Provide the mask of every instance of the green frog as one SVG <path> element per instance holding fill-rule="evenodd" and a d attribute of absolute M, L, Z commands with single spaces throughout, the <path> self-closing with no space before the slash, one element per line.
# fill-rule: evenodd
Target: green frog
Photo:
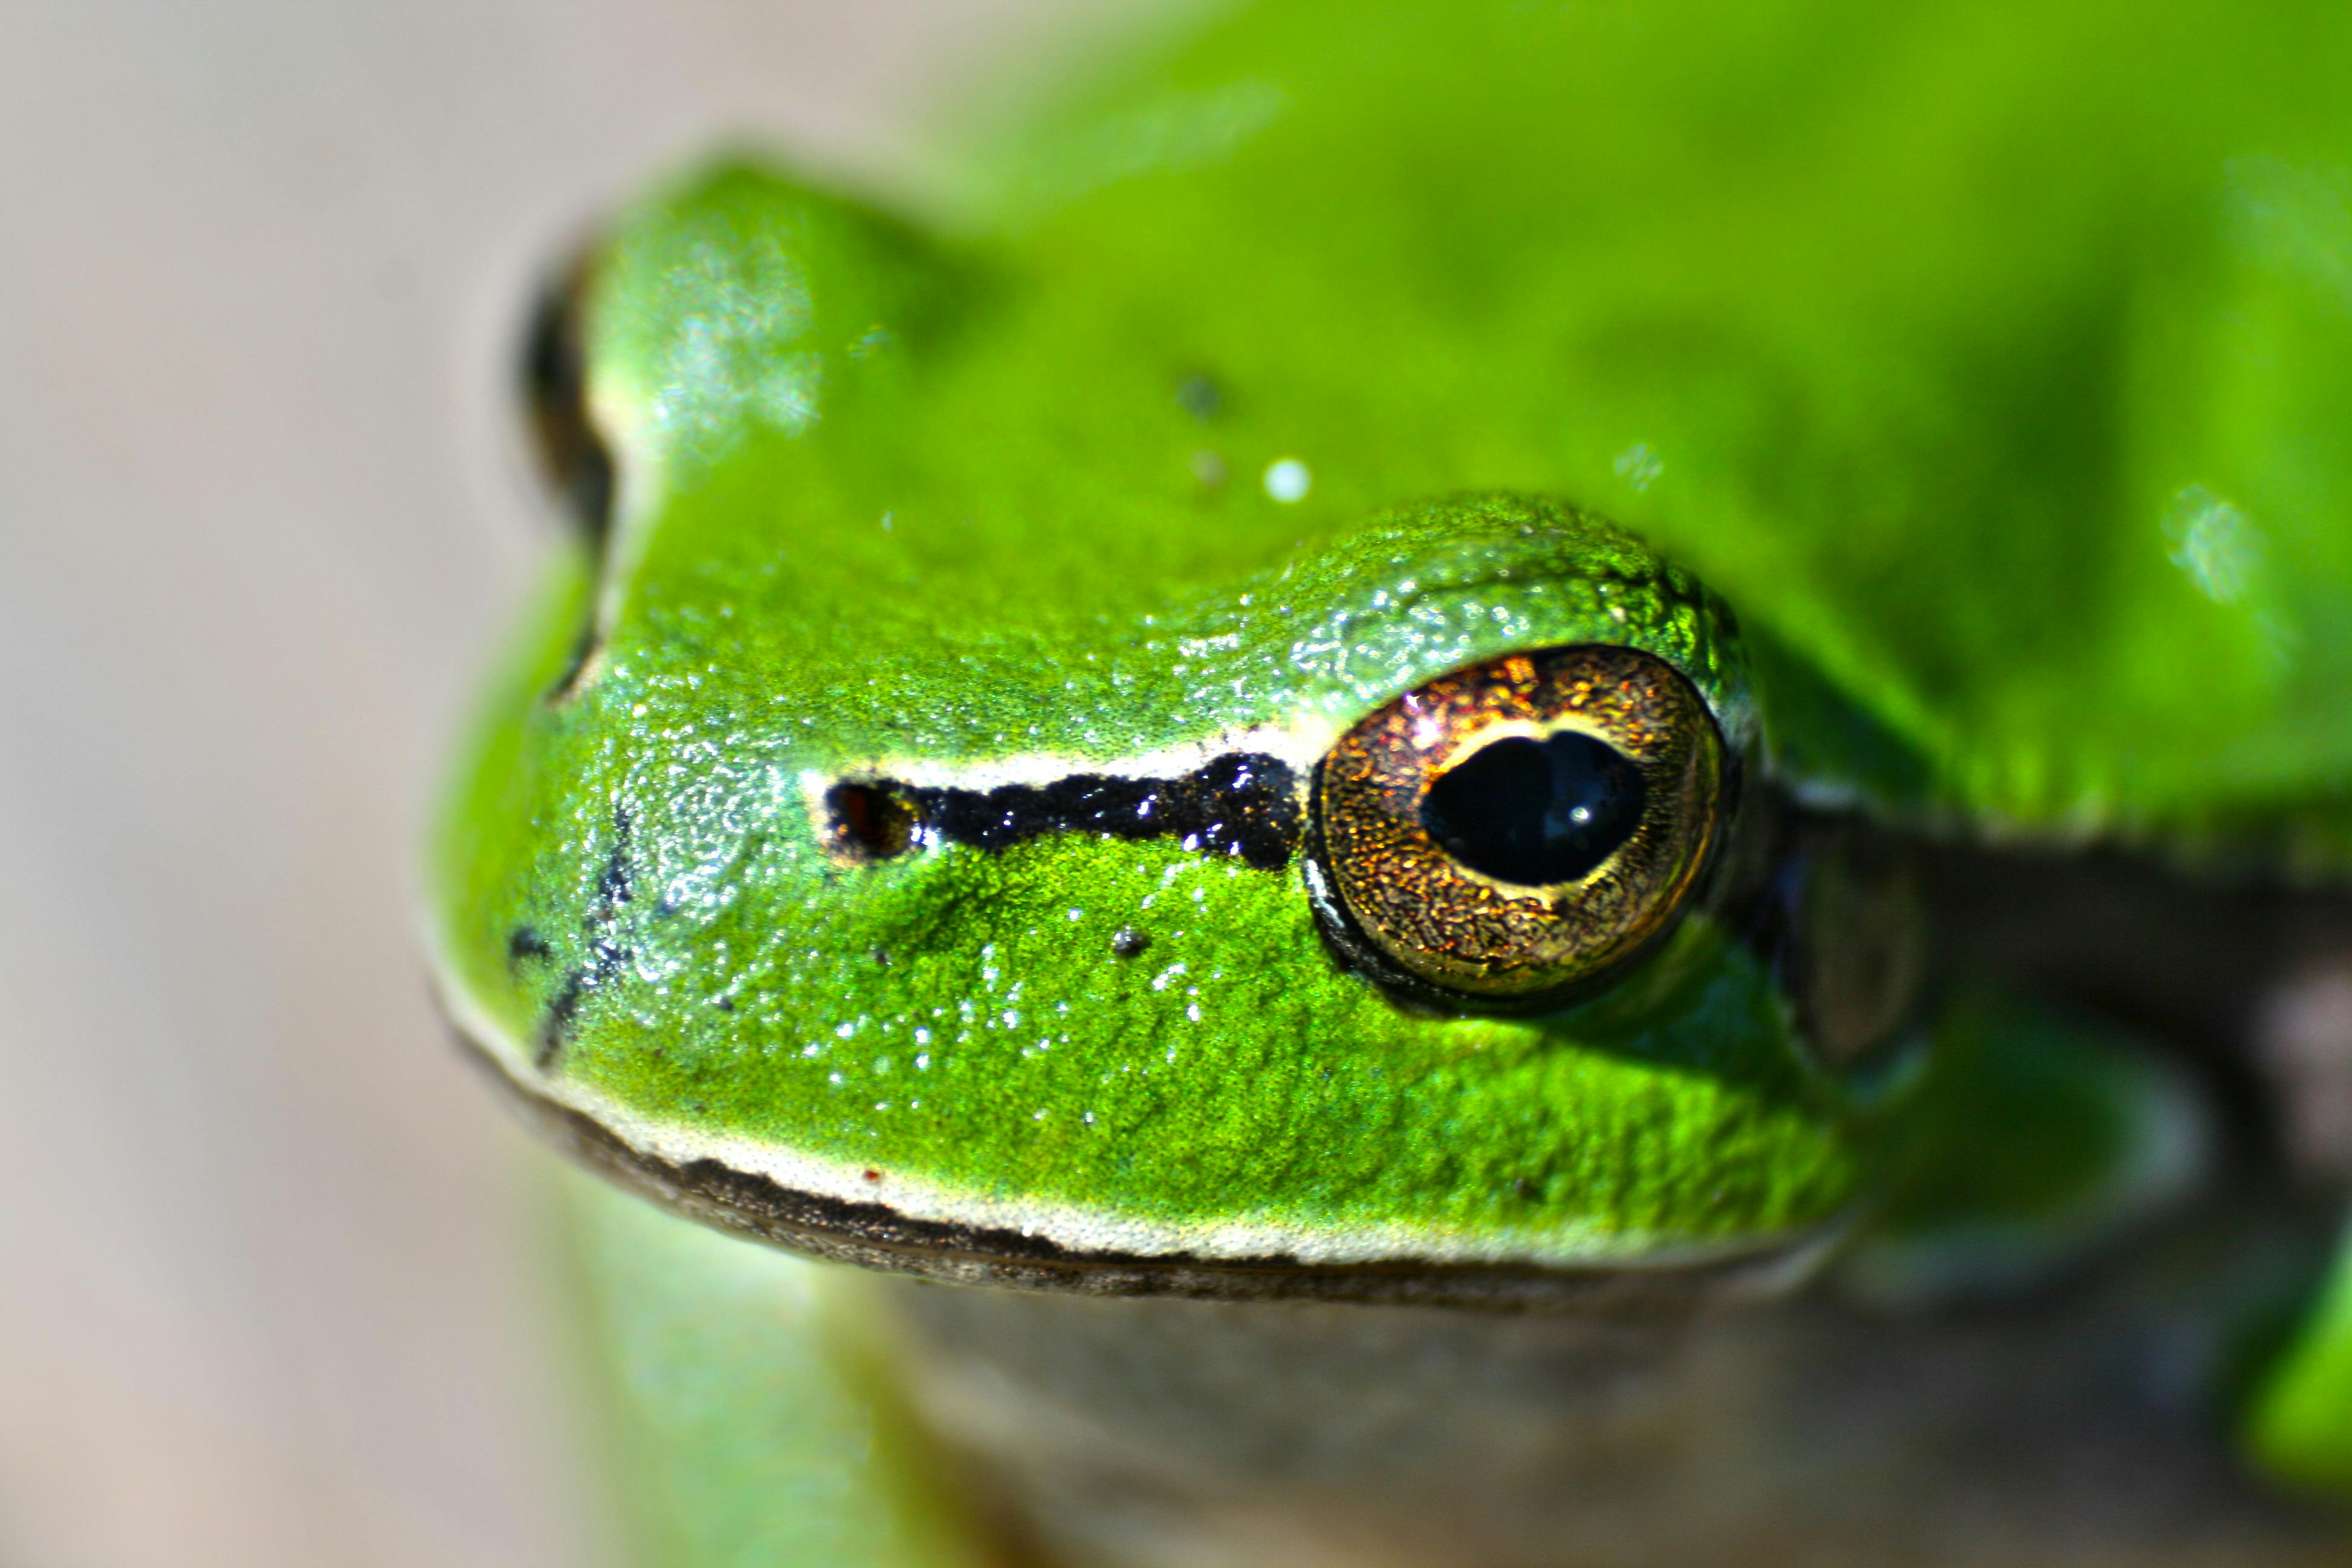
<path fill-rule="evenodd" d="M 620 1512 L 649 1564 L 2339 1563 L 2352 1482 L 2352 1271 L 2331 1265 L 2352 1089 L 2352 12 L 1999 3 L 1930 12 L 1841 3 L 1352 7 L 1303 2 L 1225 11 L 1115 58 L 889 203 L 740 157 L 689 173 L 619 214 L 552 296 L 528 353 L 533 429 L 578 528 L 487 701 L 431 845 L 430 937 L 440 995 L 489 1078 L 589 1170 L 570 1192 Z"/>

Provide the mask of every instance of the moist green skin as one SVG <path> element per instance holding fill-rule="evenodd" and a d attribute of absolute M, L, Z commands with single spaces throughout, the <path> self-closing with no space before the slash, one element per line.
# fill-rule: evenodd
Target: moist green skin
<path fill-rule="evenodd" d="M 2316 868 L 2342 865 L 2352 747 L 2348 479 L 2333 428 L 2352 331 L 2307 255 L 2339 126 L 2292 115 L 2341 22 L 2322 12 L 2266 33 L 2150 30 L 2131 75 L 2108 79 L 2093 10 L 2011 37 L 1816 7 L 1760 56 L 1711 13 L 1576 23 L 1508 8 L 1373 24 L 1339 57 L 1309 7 L 1246 16 L 1109 102 L 1034 133 L 942 205 L 952 240 L 746 165 L 703 174 L 623 215 L 599 254 L 586 293 L 588 402 L 620 465 L 620 504 L 593 596 L 594 656 L 552 701 L 583 611 L 560 616 L 498 708 L 440 847 L 442 949 L 460 1005 L 516 1044 L 561 1034 L 551 1075 L 610 1114 L 882 1173 L 882 1193 L 996 1205 L 1011 1224 L 1072 1213 L 1150 1222 L 1161 1246 L 1227 1224 L 1555 1258 L 1783 1235 L 1834 1215 L 1858 1183 L 1846 1111 L 1746 953 L 1691 931 L 1657 1017 L 1634 1027 L 1412 1016 L 1329 963 L 1294 876 L 1206 863 L 1171 845 L 1039 840 L 992 856 L 950 844 L 876 868 L 835 865 L 817 843 L 811 780 L 913 769 L 929 784 L 1041 754 L 1087 772 L 1271 725 L 1303 771 L 1327 737 L 1413 683 L 1492 652 L 1598 637 L 1651 648 L 1691 677 L 1733 745 L 1800 794 L 1976 831 L 2260 847 Z M 1768 91 L 1836 38 L 1896 83 L 1929 67 L 1998 78 L 1893 147 L 1876 98 L 1815 81 L 1736 137 L 1706 117 L 1721 79 Z M 1729 592 L 1754 626 L 1755 679 L 1722 612 L 1643 545 L 1534 498 L 1571 498 L 1629 522 Z M 1314 475 L 1294 505 L 1257 482 L 1286 456 Z M 2070 157 L 2033 156 L 2077 121 L 2108 127 Z M 1124 927 L 1152 938 L 1139 959 L 1108 956 Z"/>
<path fill-rule="evenodd" d="M 1327 742 L 1370 709 L 1451 668 L 1517 648 L 1605 639 L 1650 650 L 1694 682 L 1735 752 L 1754 742 L 1753 696 L 1729 619 L 1694 581 L 1630 537 L 1549 500 L 1474 496 L 1370 513 L 1280 504 L 1244 480 L 1204 489 L 1192 466 L 1209 426 L 1246 452 L 1247 433 L 1152 364 L 1036 374 L 1041 302 L 969 261 L 929 256 L 896 226 L 757 172 L 726 170 L 624 220 L 587 298 L 589 403 L 616 439 L 623 493 L 585 669 L 565 678 L 555 658 L 579 634 L 564 614 L 491 723 L 490 752 L 446 840 L 450 957 L 472 1008 L 523 1079 L 677 1160 L 709 1151 L 796 1186 L 1102 1250 L 1325 1260 L 1588 1261 L 1775 1245 L 1837 1215 L 1855 1184 L 1843 1097 L 1811 1068 L 1759 961 L 1699 921 L 1650 966 L 1642 1011 L 1616 1000 L 1539 1021 L 1419 1016 L 1337 967 L 1317 931 L 1297 864 L 1270 872 L 1182 847 L 1063 834 L 993 853 L 950 843 L 876 865 L 848 865 L 824 843 L 824 789 L 842 777 L 990 784 L 1009 762 L 1035 782 L 1086 772 L 1181 772 L 1222 750 L 1277 751 L 1304 781 Z M 1112 952 L 1123 929 L 1150 939 L 1138 957 Z"/>
<path fill-rule="evenodd" d="M 1043 752 L 1072 773 L 1266 726 L 1304 731 L 1307 761 L 1354 716 L 1450 668 L 1509 649 L 1607 638 L 1648 649 L 1689 676 L 1736 742 L 1751 731 L 1744 671 L 1718 610 L 1691 581 L 1619 533 L 1539 502 L 1438 502 L 1123 623 L 930 624 L 919 637 L 773 638 L 852 592 L 869 563 L 818 529 L 782 542 L 769 569 L 679 615 L 622 616 L 576 696 L 547 700 L 548 658 L 516 688 L 520 754 L 484 769 L 499 795 L 461 818 L 468 977 L 486 1014 L 540 1055 L 557 1092 L 598 1094 L 635 1118 L 857 1167 L 856 1194 L 929 1214 L 945 1193 L 957 1214 L 1151 1252 L 1567 1261 L 1778 1241 L 1837 1213 L 1855 1180 L 1843 1096 L 1809 1063 L 1759 960 L 1698 917 L 1622 992 L 1540 1020 L 1438 1017 L 1406 1011 L 1330 959 L 1295 864 L 1270 872 L 1162 841 L 1057 834 L 993 852 L 949 842 L 875 864 L 844 864 L 813 808 L 829 781 Z M 1134 957 L 1113 951 L 1121 930 L 1149 939 Z M 549 1017 L 568 987 L 578 996 L 559 1031 Z"/>
<path fill-rule="evenodd" d="M 1662 1261 L 1781 1244 L 1861 1214 L 2030 1209 L 2079 1237 L 2131 1142 L 2105 1068 L 2077 1071 L 2079 1137 L 2044 1117 L 2006 1169 L 1934 1168 L 1938 1148 L 1982 1161 L 1982 1117 L 1938 1121 L 1935 1072 L 1849 1081 L 1816 1063 L 1771 975 L 1706 914 L 1580 1007 L 1524 1020 L 1412 1012 L 1332 963 L 1299 872 L 1078 834 L 854 865 L 824 842 L 818 803 L 828 780 L 897 776 L 927 785 L 1189 766 L 1222 750 L 1275 751 L 1303 772 L 1332 735 L 1418 681 L 1504 650 L 1595 639 L 1648 648 L 1690 678 L 1753 781 L 1932 831 L 2047 844 L 2095 838 L 2339 881 L 2352 870 L 2352 460 L 2347 10 L 2191 5 L 2001 6 L 1929 16 L 1874 5 L 1362 8 L 1305 5 L 1245 13 L 976 155 L 896 218 L 749 163 L 714 166 L 621 213 L 600 245 L 584 294 L 589 406 L 619 463 L 619 504 L 601 557 L 571 556 L 492 697 L 434 844 L 436 955 L 452 1011 L 516 1083 L 668 1160 L 708 1154 L 828 1194 L 1121 1254 L 1548 1266 Z M 2265 1458 L 2343 1486 L 2343 1439 L 2324 1417 L 2351 1332 L 2341 1296 L 2271 1411 Z M 1260 479 L 1277 458 L 1305 462 L 1312 488 L 1286 504 Z"/>

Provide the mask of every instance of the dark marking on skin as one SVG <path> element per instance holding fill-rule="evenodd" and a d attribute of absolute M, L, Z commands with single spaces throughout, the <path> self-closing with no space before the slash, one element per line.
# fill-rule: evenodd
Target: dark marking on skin
<path fill-rule="evenodd" d="M 1123 959 L 1130 959 L 1139 955 L 1150 947 L 1150 936 L 1130 927 L 1123 927 L 1113 935 L 1110 945 L 1114 956 Z"/>
<path fill-rule="evenodd" d="M 635 821 L 626 805 L 616 805 L 612 815 L 612 843 L 597 880 L 595 898 L 581 921 L 588 961 L 569 968 L 541 1021 L 533 1053 L 534 1067 L 545 1074 L 557 1070 L 586 994 L 615 979 L 635 955 L 632 949 L 611 934 L 622 906 L 633 899 L 634 878 L 630 858 Z"/>
<path fill-rule="evenodd" d="M 2249 1016 L 2294 954 L 2352 941 L 2352 896 L 2342 889 L 2284 888 L 2259 878 L 2213 883 L 2114 850 L 2038 852 L 1933 841 L 1799 806 L 1760 780 L 1745 791 L 1738 824 L 1701 902 L 1771 963 L 1785 960 L 1795 908 L 1785 896 L 1792 857 L 1822 853 L 1825 838 L 1879 832 L 1906 839 L 1920 860 L 1924 894 L 1949 963 L 2147 1027 L 2155 1045 L 2198 1076 L 2222 1110 L 2229 1157 L 2239 1169 L 2277 1168 L 2276 1110 L 2245 1046 Z M 1073 1249 L 1018 1231 L 914 1218 L 882 1202 L 855 1202 L 803 1192 L 710 1160 L 671 1163 L 632 1147 L 586 1115 L 553 1101 L 530 1079 L 468 1041 L 469 1051 L 531 1119 L 594 1169 L 693 1219 L 814 1256 L 949 1281 L 1119 1295 L 1338 1300 L 1521 1308 L 1643 1311 L 1704 1300 L 1767 1272 L 1784 1254 L 1760 1254 L 1675 1268 L 1613 1269 L 1390 1262 L 1330 1267 L 1283 1257 L 1234 1260 Z M 549 1035 L 558 1043 L 605 964 L 625 962 L 627 951 L 607 938 L 593 950 L 596 961 L 567 974 L 549 1009 Z"/>
<path fill-rule="evenodd" d="M 632 896 L 632 883 L 629 858 L 633 831 L 633 818 L 626 806 L 615 806 L 612 818 L 613 840 L 598 886 L 601 911 L 592 911 L 591 921 L 609 917 L 614 906 L 629 901 Z"/>
<path fill-rule="evenodd" d="M 1196 373 L 1184 378 L 1178 387 L 1176 400 L 1181 407 L 1196 420 L 1206 424 L 1221 411 L 1223 402 L 1223 393 L 1218 382 L 1207 374 Z"/>
<path fill-rule="evenodd" d="M 831 787 L 825 798 L 835 845 L 860 860 L 882 860 L 900 855 L 911 847 L 918 825 L 914 809 L 894 793 L 892 785 L 845 783 Z"/>
<path fill-rule="evenodd" d="M 584 300 L 594 258 L 585 252 L 548 283 L 535 305 L 519 358 L 518 379 L 534 460 L 559 509 L 593 560 L 599 576 L 609 558 L 617 472 L 608 440 L 594 422 L 588 402 Z M 580 630 L 563 668 L 547 693 L 547 701 L 559 704 L 575 696 L 593 666 L 603 643 L 603 628 L 593 616 Z"/>
<path fill-rule="evenodd" d="M 589 981 L 589 971 L 583 967 L 575 967 L 567 972 L 541 1022 L 533 1055 L 533 1066 L 542 1073 L 551 1072 L 558 1063 Z"/>
<path fill-rule="evenodd" d="M 518 965 L 528 960 L 543 960 L 552 956 L 552 949 L 534 927 L 526 924 L 518 926 L 510 934 L 508 944 L 508 955 L 510 965 Z"/>
<path fill-rule="evenodd" d="M 1304 816 L 1297 773 L 1282 760 L 1261 753 L 1226 753 L 1178 778 L 1145 778 L 1081 773 L 1037 785 L 1012 784 L 983 791 L 916 786 L 892 780 L 839 783 L 826 794 L 835 844 L 862 859 L 886 859 L 938 838 L 993 851 L 1052 832 L 1092 832 L 1126 840 L 1171 837 L 1205 854 L 1231 856 L 1260 870 L 1286 867 L 1298 845 Z"/>
<path fill-rule="evenodd" d="M 530 318 L 518 367 L 534 455 L 542 474 L 590 549 L 602 557 L 609 534 L 614 491 L 614 467 L 606 441 L 591 416 L 587 403 L 583 299 L 590 266 L 585 257 L 567 268 L 543 289 Z"/>

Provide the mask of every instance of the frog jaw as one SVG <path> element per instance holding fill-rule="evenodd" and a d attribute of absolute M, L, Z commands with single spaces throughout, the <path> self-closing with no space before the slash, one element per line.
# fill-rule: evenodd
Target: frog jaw
<path fill-rule="evenodd" d="M 980 1067 L 989 1083 L 1032 1074 L 1017 1114 L 952 1103 L 927 1137 L 903 1121 L 904 1104 L 828 1126 L 824 1112 L 887 1090 L 871 1075 L 809 1100 L 789 1074 L 766 1079 L 782 1099 L 710 1107 L 663 1075 L 688 1052 L 674 1021 L 634 1038 L 591 1017 L 560 1064 L 541 1061 L 523 1016 L 452 979 L 444 996 L 463 1037 L 541 1125 L 600 1169 L 693 1216 L 804 1251 L 926 1274 L 1108 1291 L 1528 1300 L 1589 1293 L 1604 1276 L 1640 1290 L 1781 1277 L 1843 1225 L 1853 1173 L 1842 1167 L 1843 1134 L 1769 1066 L 1779 1050 L 1727 1051 L 1735 1017 L 1759 1045 L 1743 961 L 1715 951 L 1696 921 L 1693 938 L 1571 1030 L 1557 1020 L 1437 1019 L 1403 1014 L 1309 950 L 1324 974 L 1283 988 L 1315 991 L 1297 1047 L 1269 1047 L 1276 1058 L 1318 1051 L 1342 1074 L 1333 1093 L 1301 1111 L 1263 1089 L 1284 1072 L 1259 1055 L 1276 1003 L 1243 1009 L 1250 1034 L 1238 1038 L 1168 1017 L 1159 1026 L 1188 1059 L 1150 1062 L 1198 1114 L 1118 1122 L 1133 1037 L 1113 1018 L 1097 1037 L 1065 1037 L 1060 1092 L 1001 1043 Z M 1207 868 L 1231 893 L 1304 903 L 1292 877 L 1228 866 Z M 1115 858 L 1109 846 L 1047 840 L 1002 853 L 950 852 L 984 868 L 1024 857 Z M 1387 1081 L 1395 1130 L 1346 1135 L 1360 1086 Z M 1197 1173 L 1223 1160 L 1224 1175 L 1177 1193 L 1168 1171 Z M 1211 959 L 1165 931 L 1158 958 L 1187 952 L 1209 978 Z M 865 996 L 860 1026 L 887 1033 L 883 997 Z M 1339 1173 L 1328 1181 L 1284 1156 L 1301 1146 Z M 1136 970 L 1135 994 L 1181 1007 L 1181 992 L 1152 989 Z M 1256 1125 L 1264 1150 L 1233 1153 L 1234 1130 Z M 1326 1074 L 1292 1074 L 1291 1099 L 1318 1089 Z M 958 993 L 985 988 L 978 973 L 949 979 Z M 1285 1109 L 1307 1116 L 1302 1133 L 1282 1131 Z M 1038 880 L 1064 889 L 1087 879 L 1051 874 Z M 1103 1111 L 1100 1139 L 1078 1131 Z"/>
<path fill-rule="evenodd" d="M 804 1256 L 946 1282 L 1119 1296 L 1170 1296 L 1215 1300 L 1317 1300 L 1444 1306 L 1664 1310 L 1777 1294 L 1812 1276 L 1853 1229 L 1853 1209 L 1791 1233 L 1708 1244 L 1644 1247 L 1624 1237 L 1593 1237 L 1591 1248 L 1562 1248 L 1563 1237 L 1435 1238 L 1404 1226 L 1342 1234 L 1238 1223 L 1179 1226 L 1054 1205 L 973 1202 L 937 1184 L 634 1117 L 606 1097 L 576 1089 L 551 1092 L 496 1025 L 447 992 L 441 998 L 461 1047 L 530 1124 L 591 1170 L 686 1218 Z"/>

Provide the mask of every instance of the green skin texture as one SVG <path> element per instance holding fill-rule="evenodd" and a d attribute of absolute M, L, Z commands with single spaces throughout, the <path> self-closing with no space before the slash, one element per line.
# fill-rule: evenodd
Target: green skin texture
<path fill-rule="evenodd" d="M 1803 796 L 1992 840 L 2136 842 L 2167 855 L 2342 879 L 2352 857 L 2352 126 L 2339 86 L 2352 13 L 1989 5 L 1961 17 L 1818 4 L 1656 8 L 1270 8 L 1224 19 L 1171 57 L 1111 70 L 927 186 L 904 221 L 749 163 L 703 171 L 620 215 L 600 247 L 586 300 L 589 398 L 623 478 L 607 560 L 566 559 L 490 701 L 434 846 L 434 942 L 454 1010 L 522 1063 L 567 973 L 592 969 L 551 1079 L 618 1125 L 883 1178 L 872 1194 L 917 1211 L 1213 1251 L 1248 1237 L 1334 1257 L 1640 1264 L 1779 1244 L 1877 1214 L 1955 1205 L 1937 1071 L 1851 1081 L 1819 1065 L 1753 956 L 1696 917 L 1607 992 L 1560 1014 L 1517 1019 L 1409 1013 L 1330 961 L 1299 879 L 1157 841 L 1045 837 L 993 854 L 951 843 L 869 867 L 827 856 L 808 781 L 878 773 L 939 784 L 1038 756 L 1072 773 L 1275 731 L 1307 758 L 1369 710 L 1443 672 L 1513 649 L 1600 640 L 1648 649 L 1690 678 L 1733 749 Z M 2084 1212 L 2122 1150 L 2120 1068 L 2090 1042 L 2027 1098 L 2046 1113 L 1977 1196 L 2008 1221 Z M 2352 1289 L 2338 1283 L 2252 1412 L 2250 1447 L 2288 1476 L 2352 1489 Z M 602 646 L 575 691 L 551 700 L 587 618 Z M 1276 500 L 1258 477 L 1286 457 L 1312 472 L 1303 499 Z"/>

